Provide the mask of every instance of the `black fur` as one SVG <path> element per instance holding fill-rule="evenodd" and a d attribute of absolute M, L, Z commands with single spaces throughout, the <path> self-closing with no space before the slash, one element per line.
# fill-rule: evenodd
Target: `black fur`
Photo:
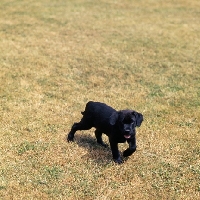
<path fill-rule="evenodd" d="M 118 143 L 123 143 L 127 141 L 130 147 L 123 152 L 123 156 L 126 157 L 130 156 L 134 152 L 136 151 L 136 136 L 135 126 L 139 127 L 143 120 L 143 115 L 135 111 L 131 110 L 125 110 L 117 111 L 111 107 L 103 103 L 90 101 L 86 105 L 85 111 L 81 113 L 83 116 L 79 123 L 74 123 L 68 135 L 67 140 L 69 141 L 73 141 L 75 132 L 78 130 L 88 130 L 94 127 L 96 128 L 95 133 L 96 138 L 98 143 L 105 147 L 107 146 L 102 140 L 102 133 L 105 133 L 108 137 L 112 152 L 113 158 L 116 163 L 122 163 L 123 161 L 120 156 L 118 148 Z"/>

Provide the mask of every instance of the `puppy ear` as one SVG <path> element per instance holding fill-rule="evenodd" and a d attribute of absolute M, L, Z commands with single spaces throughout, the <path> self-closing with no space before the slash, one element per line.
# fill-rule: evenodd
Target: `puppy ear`
<path fill-rule="evenodd" d="M 136 126 L 139 127 L 140 127 L 143 120 L 143 115 L 141 113 L 137 113 L 136 111 Z"/>
<path fill-rule="evenodd" d="M 113 112 L 109 119 L 109 123 L 112 125 L 116 125 L 115 124 L 118 118 L 118 112 Z"/>

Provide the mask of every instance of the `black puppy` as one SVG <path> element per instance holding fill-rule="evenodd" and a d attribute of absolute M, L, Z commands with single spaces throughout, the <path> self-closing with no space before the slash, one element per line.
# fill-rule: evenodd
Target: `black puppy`
<path fill-rule="evenodd" d="M 98 143 L 105 147 L 107 146 L 102 140 L 102 133 L 105 133 L 109 138 L 111 148 L 114 161 L 119 164 L 123 162 L 120 156 L 118 149 L 118 143 L 124 143 L 126 140 L 130 146 L 123 152 L 123 156 L 126 157 L 130 156 L 134 152 L 136 151 L 136 141 L 135 134 L 136 136 L 135 126 L 139 127 L 143 120 L 143 115 L 135 111 L 131 110 L 125 110 L 117 111 L 111 107 L 103 103 L 90 101 L 86 105 L 85 111 L 81 112 L 83 116 L 80 122 L 73 125 L 68 135 L 67 140 L 69 141 L 73 141 L 74 135 L 77 130 L 88 130 L 94 127 L 96 128 L 95 133 L 96 138 Z"/>

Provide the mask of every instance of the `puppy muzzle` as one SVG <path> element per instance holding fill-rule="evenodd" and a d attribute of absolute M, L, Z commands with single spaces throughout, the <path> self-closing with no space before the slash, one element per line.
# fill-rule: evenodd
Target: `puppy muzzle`
<path fill-rule="evenodd" d="M 127 139 L 132 138 L 130 137 L 134 134 L 129 131 L 125 131 L 124 133 L 124 137 Z"/>

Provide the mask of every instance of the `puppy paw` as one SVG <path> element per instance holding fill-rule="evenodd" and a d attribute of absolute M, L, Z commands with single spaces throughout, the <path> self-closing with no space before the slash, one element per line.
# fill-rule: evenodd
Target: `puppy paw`
<path fill-rule="evenodd" d="M 97 140 L 97 143 L 106 148 L 109 146 L 107 144 L 103 142 L 98 142 Z"/>
<path fill-rule="evenodd" d="M 108 144 L 104 143 L 102 145 L 103 147 L 108 148 L 110 146 Z"/>
<path fill-rule="evenodd" d="M 130 156 L 132 153 L 128 148 L 127 151 L 126 149 L 123 153 L 123 156 L 126 157 Z"/>
<path fill-rule="evenodd" d="M 127 157 L 131 155 L 135 152 L 136 149 L 127 149 L 123 152 L 123 156 L 126 157 Z"/>
<path fill-rule="evenodd" d="M 123 162 L 123 160 L 119 157 L 118 159 L 114 159 L 114 162 L 118 164 L 122 164 Z"/>
<path fill-rule="evenodd" d="M 67 139 L 68 142 L 73 142 L 74 136 L 69 133 Z"/>

